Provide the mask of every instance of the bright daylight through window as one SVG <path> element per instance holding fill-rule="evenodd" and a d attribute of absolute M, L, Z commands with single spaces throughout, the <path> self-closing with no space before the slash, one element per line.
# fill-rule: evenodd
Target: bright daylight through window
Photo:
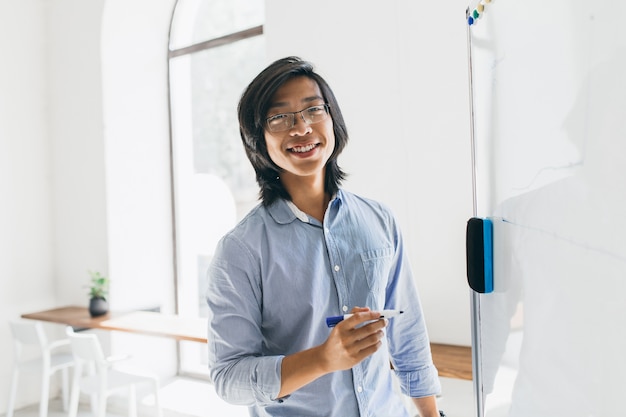
<path fill-rule="evenodd" d="M 264 2 L 260 0 L 179 0 L 175 8 L 170 35 L 170 79 L 173 181 L 175 236 L 177 311 L 182 316 L 206 316 L 204 295 L 207 267 L 218 239 L 258 202 L 258 191 L 253 170 L 245 155 L 239 134 L 236 110 L 239 98 L 247 83 L 265 64 L 265 47 L 262 27 L 264 20 Z M 192 342 L 180 342 L 180 374 L 207 375 L 206 346 Z"/>

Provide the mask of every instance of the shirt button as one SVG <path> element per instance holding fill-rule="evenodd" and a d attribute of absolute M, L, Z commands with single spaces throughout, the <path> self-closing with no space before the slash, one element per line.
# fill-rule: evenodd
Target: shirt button
<path fill-rule="evenodd" d="M 358 386 L 357 389 L 357 390 L 360 394 L 363 390 L 362 386 Z"/>
<path fill-rule="evenodd" d="M 335 264 L 334 269 L 337 273 L 340 269 L 341 268 L 337 265 L 336 266 Z"/>
<path fill-rule="evenodd" d="M 344 305 L 342 308 L 343 312 L 347 312 L 348 311 L 348 307 Z"/>

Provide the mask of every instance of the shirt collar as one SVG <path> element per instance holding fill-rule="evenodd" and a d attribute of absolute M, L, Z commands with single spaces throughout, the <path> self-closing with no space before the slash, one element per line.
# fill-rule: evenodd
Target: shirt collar
<path fill-rule="evenodd" d="M 310 222 L 309 216 L 298 208 L 293 202 L 283 199 L 279 199 L 271 205 L 267 209 L 272 218 L 279 224 L 287 224 L 292 222 L 296 219 L 306 223 Z M 340 189 L 335 196 L 331 200 L 329 205 L 333 205 L 336 201 L 339 202 L 342 200 L 342 193 Z"/>
<path fill-rule="evenodd" d="M 290 210 L 292 211 L 296 218 L 297 218 L 303 222 L 309 222 L 309 218 L 307 214 L 303 212 L 291 201 L 286 201 L 286 203 Z"/>
<path fill-rule="evenodd" d="M 287 224 L 293 222 L 297 217 L 287 203 L 289 201 L 282 199 L 278 199 L 267 208 L 270 215 L 276 223 L 281 224 Z M 308 217 L 306 221 L 308 222 Z"/>

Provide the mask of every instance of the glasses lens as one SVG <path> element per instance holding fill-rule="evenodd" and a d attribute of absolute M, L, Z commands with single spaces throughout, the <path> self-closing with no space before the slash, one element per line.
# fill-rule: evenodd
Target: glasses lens
<path fill-rule="evenodd" d="M 269 131 L 274 132 L 278 132 L 287 130 L 291 128 L 294 124 L 294 113 L 285 113 L 281 114 L 275 115 L 267 119 L 267 126 Z"/>
<path fill-rule="evenodd" d="M 324 105 L 313 106 L 298 112 L 278 114 L 270 117 L 266 121 L 268 130 L 271 132 L 279 132 L 291 129 L 295 124 L 295 119 L 296 115 L 303 118 L 304 121 L 308 124 L 318 123 L 326 119 L 328 115 L 328 107 L 325 103 Z"/>
<path fill-rule="evenodd" d="M 309 124 L 317 123 L 322 121 L 326 118 L 328 114 L 326 105 L 320 105 L 318 106 L 314 106 L 306 109 L 301 112 L 305 121 Z"/>

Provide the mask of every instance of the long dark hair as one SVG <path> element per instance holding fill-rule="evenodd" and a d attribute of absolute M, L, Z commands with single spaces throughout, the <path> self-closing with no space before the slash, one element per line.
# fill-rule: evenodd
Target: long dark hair
<path fill-rule="evenodd" d="M 297 57 L 292 56 L 277 60 L 267 67 L 251 82 L 242 95 L 238 107 L 238 114 L 240 129 L 240 133 L 247 156 L 255 169 L 257 182 L 260 188 L 260 196 L 264 206 L 270 206 L 277 198 L 291 199 L 287 191 L 283 186 L 278 177 L 282 169 L 272 161 L 267 150 L 265 139 L 265 122 L 271 101 L 276 92 L 286 81 L 299 76 L 305 76 L 315 81 L 321 90 L 324 100 L 329 106 L 329 111 L 333 121 L 333 127 L 335 138 L 335 148 L 326 165 L 325 178 L 325 191 L 331 195 L 335 194 L 346 175 L 337 164 L 337 158 L 347 143 L 348 139 L 347 129 L 338 103 L 329 85 L 320 75 L 315 72 L 312 64 Z"/>

